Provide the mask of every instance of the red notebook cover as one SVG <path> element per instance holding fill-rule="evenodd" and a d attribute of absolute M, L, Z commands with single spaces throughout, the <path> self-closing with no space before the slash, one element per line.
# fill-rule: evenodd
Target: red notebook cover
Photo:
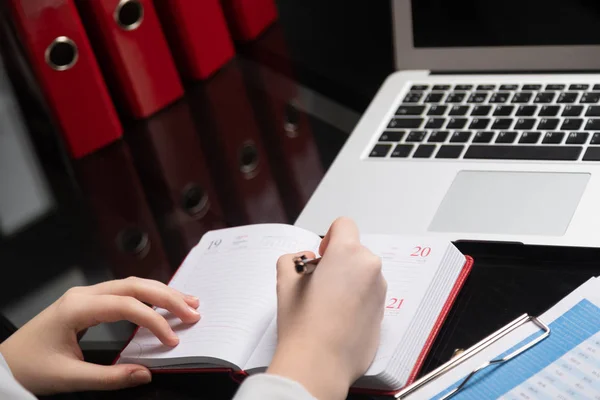
<path fill-rule="evenodd" d="M 219 0 L 204 0 L 200 1 L 180 0 L 155 0 L 154 4 L 164 27 L 166 36 L 180 71 L 185 78 L 192 79 L 206 79 L 221 68 L 225 64 L 234 57 L 235 53 L 233 42 L 226 24 L 225 17 Z"/>
<path fill-rule="evenodd" d="M 135 117 L 144 118 L 163 108 L 183 95 L 183 88 L 155 9 L 151 0 L 124 1 L 120 0 L 84 0 L 77 3 L 104 72 L 113 94 L 122 107 Z"/>
<path fill-rule="evenodd" d="M 46 99 L 58 124 L 65 143 L 71 155 L 75 158 L 80 158 L 116 140 L 121 137 L 122 128 L 76 8 L 72 0 L 10 0 L 8 3 L 12 12 L 13 20 L 21 42 Z"/>
<path fill-rule="evenodd" d="M 404 387 L 398 389 L 393 391 L 387 391 L 356 388 L 350 388 L 350 393 L 358 393 L 388 396 L 392 396 L 414 382 L 426 358 L 457 297 L 470 273 L 475 260 L 471 256 L 465 255 L 466 261 L 432 329 Z M 249 375 L 244 371 L 235 372 L 225 368 L 195 369 L 183 369 L 162 369 L 152 370 L 153 373 L 202 373 L 225 372 L 230 372 L 232 379 L 240 384 Z M 130 338 L 128 342 L 131 340 L 137 331 L 137 328 Z M 118 361 L 119 355 L 114 362 Z"/>

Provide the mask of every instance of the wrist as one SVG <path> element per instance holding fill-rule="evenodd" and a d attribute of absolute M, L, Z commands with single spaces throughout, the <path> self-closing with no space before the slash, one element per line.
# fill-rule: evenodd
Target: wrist
<path fill-rule="evenodd" d="M 286 345 L 279 345 L 267 373 L 277 375 L 291 379 L 301 384 L 312 395 L 318 399 L 338 399 L 342 400 L 346 398 L 351 381 L 350 375 L 346 370 L 346 366 L 334 355 L 326 349 L 321 349 L 296 343 L 296 346 L 291 343 Z"/>

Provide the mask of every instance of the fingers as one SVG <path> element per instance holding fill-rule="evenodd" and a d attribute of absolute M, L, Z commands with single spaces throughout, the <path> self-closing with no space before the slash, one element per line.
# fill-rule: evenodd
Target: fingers
<path fill-rule="evenodd" d="M 323 256 L 328 246 L 332 243 L 352 243 L 359 242 L 359 231 L 357 226 L 352 219 L 345 217 L 340 217 L 334 221 L 320 244 L 319 253 Z"/>
<path fill-rule="evenodd" d="M 70 315 L 70 319 L 73 323 L 74 327 L 77 331 L 106 322 L 114 322 L 124 320 L 132 322 L 148 329 L 164 344 L 170 346 L 174 346 L 178 344 L 179 340 L 167 321 L 159 314 L 154 310 L 133 297 L 110 295 L 75 295 L 71 297 L 65 297 L 62 304 Z"/>
<path fill-rule="evenodd" d="M 294 254 L 287 254 L 280 257 L 277 262 L 277 277 L 278 281 L 283 281 L 299 277 L 300 276 L 297 272 L 293 260 L 295 257 L 299 257 L 303 255 L 308 259 L 315 258 L 316 256 L 313 252 L 309 251 L 305 251 Z"/>
<path fill-rule="evenodd" d="M 172 288 L 157 281 L 133 277 L 125 279 L 105 282 L 90 287 L 84 292 L 98 295 L 107 294 L 121 296 L 128 296 L 133 297 L 143 302 L 151 304 L 168 310 L 174 314 L 185 323 L 193 323 L 199 320 L 200 316 L 196 309 L 199 305 L 199 301 L 196 297 L 183 294 Z"/>
<path fill-rule="evenodd" d="M 69 360 L 64 363 L 64 376 L 69 376 L 69 391 L 77 392 L 82 391 L 109 390 L 115 390 L 138 386 L 149 383 L 152 378 L 150 371 L 146 368 L 142 366 L 129 364 L 123 364 L 108 366 L 97 365 L 80 361 Z"/>

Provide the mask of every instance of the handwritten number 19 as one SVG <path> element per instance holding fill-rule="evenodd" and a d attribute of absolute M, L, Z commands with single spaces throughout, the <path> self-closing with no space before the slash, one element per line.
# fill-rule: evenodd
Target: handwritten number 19
<path fill-rule="evenodd" d="M 210 249 L 218 247 L 221 244 L 222 240 L 220 239 L 216 240 L 213 240 L 209 245 L 208 249 L 210 250 Z"/>
<path fill-rule="evenodd" d="M 431 248 L 429 247 L 425 247 L 417 246 L 415 247 L 414 247 L 410 256 L 413 257 L 428 257 L 431 253 Z"/>

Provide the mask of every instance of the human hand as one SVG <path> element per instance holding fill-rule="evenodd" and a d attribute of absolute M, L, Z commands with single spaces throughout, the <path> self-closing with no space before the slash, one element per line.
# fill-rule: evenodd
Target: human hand
<path fill-rule="evenodd" d="M 381 260 L 360 244 L 357 226 L 351 219 L 341 218 L 334 222 L 320 245 L 321 261 L 311 276 L 297 275 L 292 259 L 298 255 L 287 255 L 280 258 L 277 265 L 278 327 L 278 346 L 268 373 L 288 377 L 300 383 L 314 396 L 320 399 L 342 399 L 346 396 L 349 386 L 365 372 L 373 360 L 379 341 L 387 284 L 381 272 Z M 309 258 L 315 257 L 311 252 L 302 252 Z"/>
<path fill-rule="evenodd" d="M 0 352 L 4 357 L 17 381 L 30 391 L 39 395 L 63 392 L 98 390 L 113 390 L 145 384 L 151 381 L 150 371 L 143 366 L 128 364 L 102 366 L 84 362 L 83 355 L 78 343 L 78 335 L 88 328 L 104 322 L 127 320 L 149 329 L 166 345 L 175 346 L 180 341 L 166 320 L 144 302 L 169 310 L 185 323 L 196 323 L 201 317 L 195 309 L 200 305 L 197 298 L 185 295 L 159 282 L 140 278 L 131 277 L 126 279 L 110 281 L 87 287 L 76 287 L 69 290 L 59 299 L 26 324 L 0 345 Z"/>

